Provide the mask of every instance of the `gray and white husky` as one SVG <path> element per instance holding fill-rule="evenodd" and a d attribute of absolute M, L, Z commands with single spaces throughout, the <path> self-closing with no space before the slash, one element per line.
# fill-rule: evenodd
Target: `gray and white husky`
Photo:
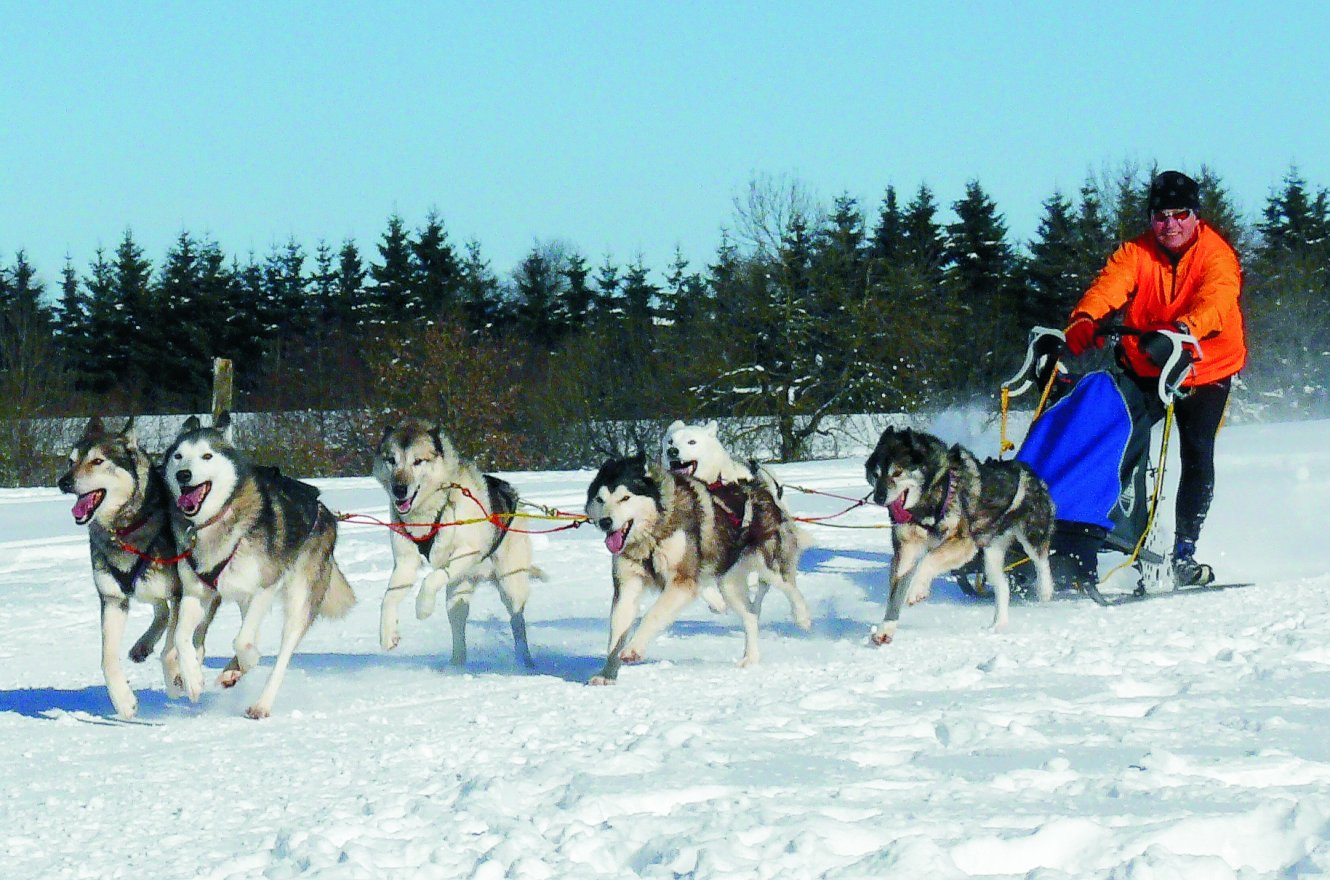
<path fill-rule="evenodd" d="M 163 459 L 164 477 L 174 502 L 171 519 L 177 542 L 190 553 L 179 565 L 183 593 L 176 635 L 185 693 L 197 702 L 203 689 L 202 669 L 197 657 L 185 650 L 187 635 L 216 597 L 237 601 L 243 620 L 234 641 L 235 657 L 217 680 L 224 687 L 234 686 L 260 659 L 257 643 L 261 622 L 279 596 L 285 611 L 280 647 L 270 675 L 257 701 L 245 713 L 253 719 L 268 717 L 294 651 L 316 617 L 343 617 L 354 604 L 356 596 L 332 557 L 337 533 L 336 519 L 319 500 L 316 488 L 282 475 L 274 468 L 257 466 L 232 444 L 229 414 L 223 413 L 212 428 L 203 427 L 195 416 L 187 420 Z"/>
<path fill-rule="evenodd" d="M 527 535 L 507 528 L 518 503 L 518 493 L 510 483 L 479 471 L 474 464 L 462 458 L 441 428 L 413 418 L 386 428 L 380 440 L 373 473 L 389 495 L 394 566 L 382 604 L 380 634 L 383 650 L 391 650 L 399 644 L 398 607 L 416 581 L 422 561 L 431 567 L 416 596 L 416 618 L 425 619 L 434 612 L 438 590 L 445 589 L 452 644 L 451 663 L 464 665 L 467 655 L 465 630 L 473 591 L 482 580 L 493 582 L 508 613 L 518 660 L 528 668 L 534 666 L 528 646 L 524 610 L 530 593 L 530 578 L 541 574 L 532 564 L 531 543 Z"/>
<path fill-rule="evenodd" d="M 58 480 L 60 491 L 78 496 L 71 512 L 77 524 L 88 526 L 92 573 L 101 605 L 102 667 L 111 701 L 119 717 L 131 718 L 137 713 L 137 701 L 121 665 L 120 648 L 132 598 L 153 605 L 153 621 L 129 651 L 129 658 L 138 664 L 147 658 L 165 633 L 161 659 L 167 693 L 176 697 L 182 693 L 175 635 L 181 587 L 175 561 L 177 544 L 169 524 L 170 503 L 165 483 L 138 441 L 131 417 L 120 431 L 107 430 L 99 417 L 91 418 L 69 454 L 69 468 Z M 216 609 L 216 603 L 209 603 L 193 639 L 193 649 L 201 653 L 207 625 Z"/>
<path fill-rule="evenodd" d="M 1025 463 L 1014 461 L 979 461 L 959 444 L 950 447 L 933 435 L 906 429 L 886 428 L 866 464 L 866 479 L 873 488 L 873 502 L 888 507 L 892 522 L 893 556 L 890 569 L 890 591 L 884 621 L 875 628 L 871 641 L 880 645 L 893 640 L 903 604 L 913 605 L 928 598 L 933 578 L 962 566 L 982 550 L 986 577 L 993 589 L 996 604 L 992 628 L 998 631 L 1008 625 L 1009 585 L 1004 569 L 1006 553 L 1013 541 L 1020 543 L 1035 567 L 1039 600 L 1050 600 L 1053 590 L 1049 558 L 1056 509 L 1046 486 Z"/>
<path fill-rule="evenodd" d="M 807 605 L 795 582 L 801 540 L 797 528 L 766 488 L 756 481 L 741 482 L 749 512 L 745 521 L 728 515 L 702 481 L 647 465 L 644 456 L 606 460 L 588 488 L 586 514 L 606 534 L 605 545 L 612 555 L 613 598 L 610 616 L 609 646 L 606 664 L 589 683 L 599 685 L 615 683 L 621 663 L 641 660 L 650 641 L 670 624 L 708 583 L 718 582 L 725 601 L 740 617 L 745 633 L 745 650 L 739 665 L 748 667 L 760 661 L 757 643 L 758 611 L 747 589 L 752 581 L 775 585 L 789 597 L 796 623 L 805 630 L 812 627 Z M 642 617 L 630 641 L 628 635 L 646 590 L 660 591 L 660 597 Z"/>

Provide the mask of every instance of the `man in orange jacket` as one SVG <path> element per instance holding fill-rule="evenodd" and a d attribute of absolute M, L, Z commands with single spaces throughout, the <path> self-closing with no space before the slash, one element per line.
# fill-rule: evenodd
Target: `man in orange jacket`
<path fill-rule="evenodd" d="M 1075 357 L 1091 346 L 1101 347 L 1100 321 L 1118 312 L 1125 327 L 1143 331 L 1141 336 L 1124 336 L 1119 359 L 1152 401 L 1159 401 L 1153 387 L 1174 345 L 1160 330 L 1183 332 L 1199 340 L 1199 352 L 1188 351 L 1191 363 L 1174 410 L 1179 432 L 1181 469 L 1177 495 L 1173 571 L 1178 585 L 1205 584 L 1214 579 L 1213 570 L 1195 561 L 1195 546 L 1214 492 L 1214 443 L 1227 403 L 1233 376 L 1245 365 L 1247 353 L 1239 301 L 1243 277 L 1236 252 L 1221 234 L 1199 217 L 1199 186 L 1193 179 L 1177 171 L 1164 171 L 1153 179 L 1148 196 L 1150 231 L 1120 246 L 1074 309 L 1065 333 L 1068 351 Z M 1150 413 L 1156 421 L 1164 415 L 1161 404 Z"/>

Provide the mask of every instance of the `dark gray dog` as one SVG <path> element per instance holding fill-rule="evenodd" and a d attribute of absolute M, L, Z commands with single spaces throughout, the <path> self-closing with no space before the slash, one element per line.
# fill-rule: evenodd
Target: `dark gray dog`
<path fill-rule="evenodd" d="M 1024 462 L 988 460 L 982 463 L 960 445 L 949 447 L 935 436 L 910 429 L 886 429 L 865 466 L 875 503 L 888 506 L 892 521 L 893 556 L 890 573 L 890 593 L 884 620 L 875 630 L 871 640 L 878 645 L 892 642 L 903 604 L 916 604 L 928 597 L 933 579 L 970 561 L 982 549 L 986 575 L 995 596 L 994 631 L 1008 624 L 1009 584 L 1003 568 L 1010 543 L 1018 540 L 1036 568 L 1038 599 L 1046 602 L 1054 592 L 1048 560 L 1056 510 L 1046 486 Z"/>

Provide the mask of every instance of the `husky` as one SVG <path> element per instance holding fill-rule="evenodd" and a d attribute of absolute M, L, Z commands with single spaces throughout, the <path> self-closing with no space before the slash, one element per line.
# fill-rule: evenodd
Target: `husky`
<path fill-rule="evenodd" d="M 615 683 L 621 663 L 640 661 L 651 639 L 671 624 L 686 605 L 697 597 L 704 583 L 718 581 L 724 600 L 740 617 L 745 632 L 745 648 L 740 667 L 756 665 L 760 657 L 757 642 L 758 612 L 748 593 L 750 579 L 775 585 L 788 596 L 797 625 L 806 630 L 812 627 L 807 605 L 795 582 L 801 540 L 797 529 L 769 491 L 754 480 L 738 484 L 747 492 L 750 515 L 745 523 L 728 516 L 702 481 L 647 465 L 644 455 L 629 458 L 610 459 L 603 464 L 588 488 L 586 514 L 605 534 L 605 545 L 612 555 L 613 596 L 607 660 L 602 670 L 589 681 L 595 686 Z M 660 597 L 643 616 L 630 641 L 627 637 L 646 589 L 660 590 Z"/>
<path fill-rule="evenodd" d="M 163 458 L 164 476 L 172 498 L 171 521 L 176 540 L 190 554 L 178 565 L 183 591 L 176 634 L 186 695 L 197 702 L 204 686 L 199 659 L 185 649 L 185 638 L 210 602 L 223 598 L 238 602 L 243 620 L 234 641 L 235 655 L 217 681 L 222 687 L 233 687 L 261 658 L 256 644 L 263 618 L 280 595 L 285 611 L 280 647 L 270 675 L 257 701 L 244 714 L 253 719 L 268 717 L 295 649 L 316 617 L 340 618 L 355 604 L 354 592 L 332 557 L 338 529 L 334 515 L 318 500 L 318 489 L 280 474 L 276 468 L 256 465 L 233 445 L 229 413 L 222 413 L 212 428 L 203 427 L 197 417 L 189 417 Z"/>
<path fill-rule="evenodd" d="M 702 425 L 691 425 L 677 419 L 666 430 L 661 443 L 661 466 L 672 473 L 696 478 L 706 484 L 720 506 L 731 516 L 743 519 L 749 514 L 746 509 L 747 493 L 739 484 L 758 479 L 775 498 L 785 514 L 789 515 L 782 502 L 783 488 L 770 471 L 751 460 L 746 464 L 734 459 L 719 439 L 717 422 L 713 419 Z M 703 587 L 702 595 L 713 612 L 720 613 L 727 608 L 723 598 L 714 586 Z"/>
<path fill-rule="evenodd" d="M 718 438 L 718 422 L 712 420 L 703 425 L 690 425 L 677 419 L 666 430 L 661 442 L 661 463 L 664 468 L 678 474 L 699 479 L 715 490 L 719 486 L 735 484 L 743 481 L 760 480 L 779 502 L 783 494 L 783 488 L 773 474 L 754 460 L 745 463 L 735 460 Z"/>
<path fill-rule="evenodd" d="M 399 645 L 398 606 L 417 579 L 420 563 L 425 562 L 433 569 L 424 579 L 416 596 L 416 616 L 423 620 L 435 611 L 437 592 L 444 587 L 452 642 L 452 665 L 464 665 L 467 654 L 465 631 L 471 599 L 478 582 L 492 580 L 509 615 L 517 657 L 526 668 L 535 667 L 528 646 L 524 611 L 529 595 L 531 576 L 542 576 L 533 565 L 529 536 L 507 528 L 518 503 L 518 494 L 510 483 L 479 471 L 474 464 L 462 458 L 441 428 L 413 418 L 386 428 L 379 443 L 373 474 L 389 495 L 394 565 L 381 607 L 380 635 L 382 648 L 389 651 Z"/>
<path fill-rule="evenodd" d="M 175 633 L 182 585 L 176 567 L 177 546 L 169 524 L 169 497 L 163 478 L 139 444 L 131 417 L 119 431 L 107 430 L 98 416 L 90 419 L 70 453 L 68 470 L 57 480 L 60 491 L 78 496 L 71 512 L 76 523 L 88 527 L 93 582 L 99 594 L 102 638 L 102 668 L 112 705 L 120 718 L 131 719 L 137 712 L 137 701 L 121 665 L 120 648 L 128 616 L 131 598 L 151 604 L 154 616 L 148 628 L 129 650 L 129 657 L 135 664 L 145 661 L 165 633 L 161 661 L 168 695 L 180 696 L 182 692 Z M 202 625 L 193 634 L 193 649 L 201 653 L 206 629 L 216 609 L 215 601 L 206 608 Z"/>
<path fill-rule="evenodd" d="M 1013 541 L 1018 541 L 1035 567 L 1038 599 L 1048 602 L 1053 591 L 1049 560 L 1056 508 L 1045 485 L 1024 462 L 988 460 L 982 463 L 960 445 L 949 447 L 936 436 L 911 430 L 887 428 L 866 463 L 866 477 L 873 490 L 874 503 L 887 506 L 892 522 L 893 556 L 890 569 L 890 591 L 884 621 L 873 630 L 872 641 L 879 645 L 893 641 L 903 603 L 913 605 L 928 598 L 933 578 L 966 564 L 982 549 L 985 573 L 996 597 L 992 629 L 1001 630 L 1008 624 L 1009 583 L 1004 571 L 1006 552 Z"/>

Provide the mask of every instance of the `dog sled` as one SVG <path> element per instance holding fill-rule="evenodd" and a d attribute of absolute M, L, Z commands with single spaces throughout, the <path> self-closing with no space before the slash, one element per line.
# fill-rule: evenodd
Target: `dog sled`
<path fill-rule="evenodd" d="M 1172 348 L 1158 378 L 1148 389 L 1116 364 L 1073 374 L 1062 361 L 1065 339 L 1061 331 L 1037 326 L 1031 331 L 1024 362 L 1018 372 L 1002 384 L 1002 456 L 1014 450 L 1017 459 L 1030 465 L 1048 486 L 1057 508 L 1052 560 L 1054 579 L 1059 589 L 1081 591 L 1100 604 L 1116 604 L 1174 588 L 1171 564 L 1172 539 L 1159 525 L 1156 513 L 1161 509 L 1168 444 L 1172 428 L 1172 408 L 1192 359 L 1182 344 L 1196 345 L 1195 338 L 1178 333 L 1164 333 Z M 1111 552 L 1125 555 L 1127 560 L 1111 570 L 1104 580 L 1130 565 L 1139 576 L 1133 592 L 1109 599 L 1100 592 L 1098 555 Z M 1033 391 L 1041 393 L 1027 434 L 1018 449 L 1006 439 L 1008 401 Z M 970 595 L 986 595 L 981 566 L 970 565 L 958 574 L 958 585 Z M 1025 557 L 1008 560 L 1013 586 L 1019 588 L 1025 579 Z M 1126 327 L 1105 327 L 1100 334 L 1110 340 L 1141 333 Z M 1157 455 L 1151 456 L 1152 428 L 1163 412 L 1163 426 Z"/>

